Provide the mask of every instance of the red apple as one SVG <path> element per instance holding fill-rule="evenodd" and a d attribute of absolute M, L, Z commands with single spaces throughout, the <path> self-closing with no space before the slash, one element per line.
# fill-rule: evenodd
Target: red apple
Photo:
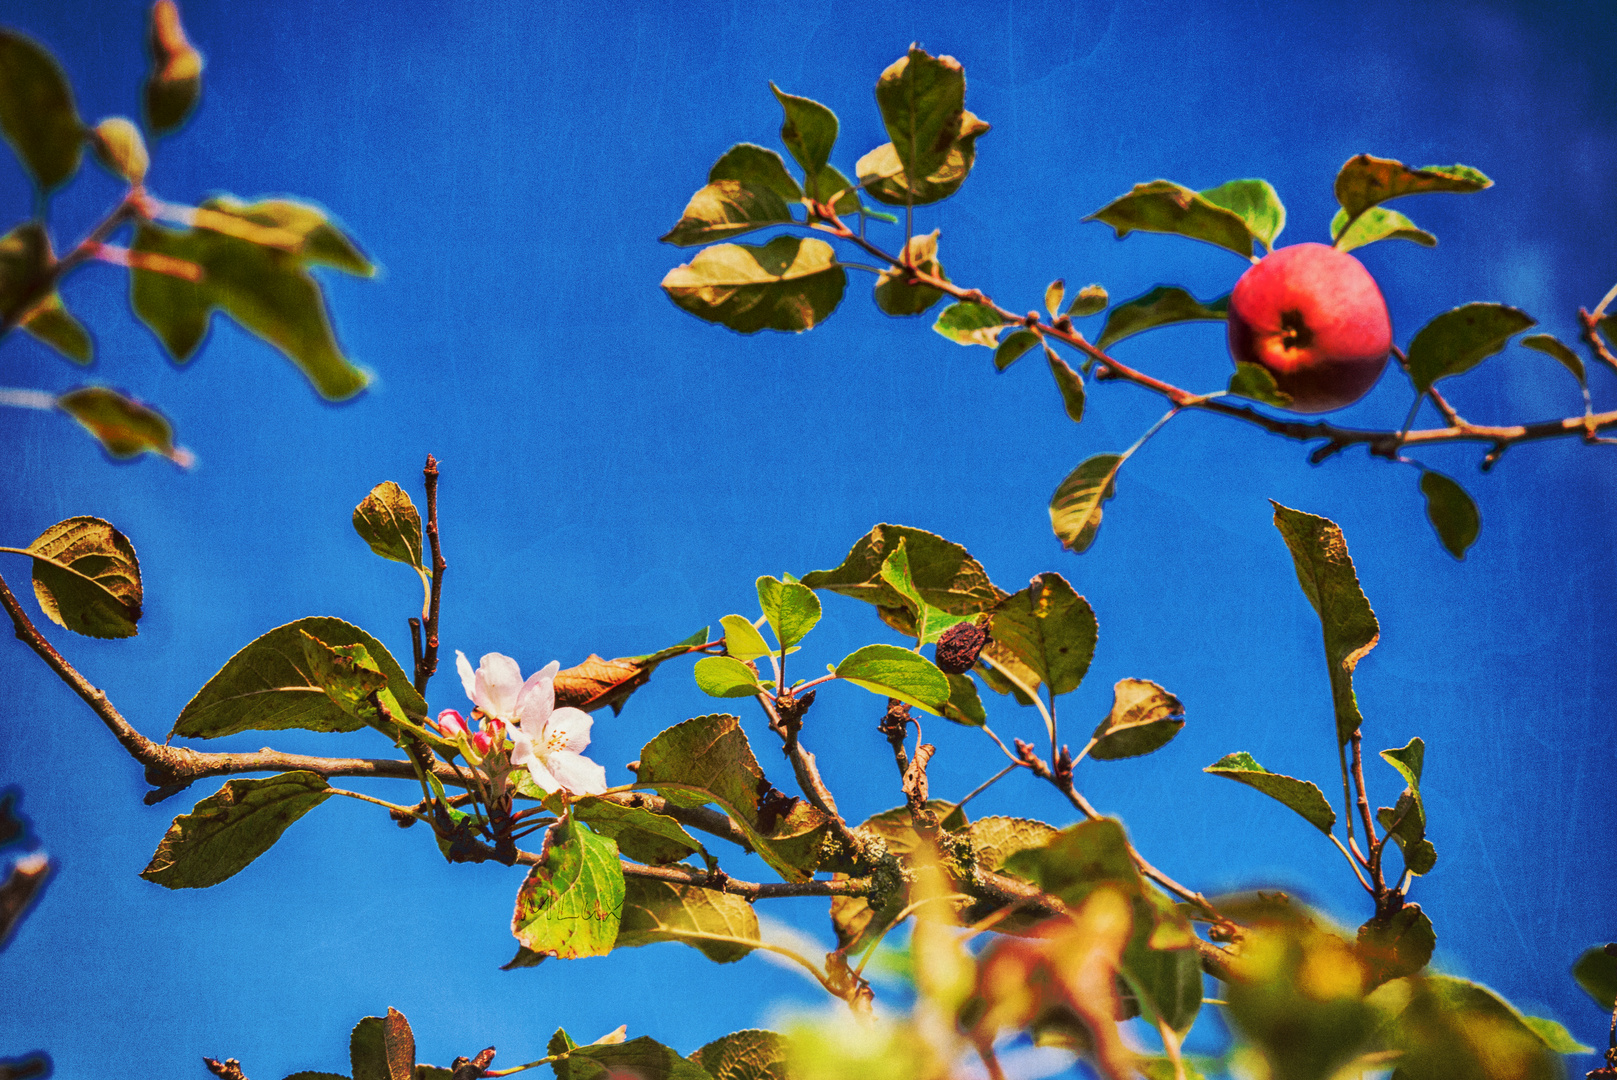
<path fill-rule="evenodd" d="M 1361 399 L 1380 377 L 1392 346 L 1392 332 L 1386 303 L 1374 279 L 1356 257 L 1321 243 L 1304 243 L 1275 250 L 1242 274 L 1231 295 L 1228 316 L 1229 348 L 1236 361 L 1257 364 L 1271 373 L 1279 390 L 1291 398 L 1290 408 L 1301 413 L 1319 413 L 1343 407 Z"/>

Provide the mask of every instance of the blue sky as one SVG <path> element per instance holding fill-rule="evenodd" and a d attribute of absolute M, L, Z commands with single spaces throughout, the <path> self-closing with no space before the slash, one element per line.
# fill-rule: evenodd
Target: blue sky
<path fill-rule="evenodd" d="M 1617 672 L 1608 616 L 1617 592 L 1617 481 L 1612 450 L 1565 441 L 1515 448 L 1486 476 L 1476 448 L 1435 449 L 1421 459 L 1465 483 L 1482 510 L 1483 535 L 1462 565 L 1442 552 L 1424 519 L 1416 471 L 1352 452 L 1311 468 L 1302 447 L 1208 416 L 1178 418 L 1127 465 L 1095 546 L 1080 557 L 1059 550 L 1044 508 L 1057 482 L 1084 457 L 1129 446 L 1163 406 L 1131 386 L 1091 386 L 1088 417 L 1075 428 L 1036 356 L 996 376 L 987 354 L 877 313 L 857 272 L 835 317 L 806 335 L 740 337 L 677 311 L 656 283 L 691 253 L 658 244 L 719 153 L 742 140 L 778 147 L 779 110 L 767 80 L 837 110 L 842 171 L 884 139 L 870 88 L 912 40 L 966 65 L 969 108 L 994 125 L 960 194 L 917 214 L 953 279 L 1027 310 L 1056 276 L 1130 298 L 1163 281 L 1221 296 L 1243 269 L 1231 253 L 1171 237 L 1128 237 L 1080 219 L 1136 183 L 1164 176 L 1198 189 L 1252 175 L 1273 181 L 1290 212 L 1282 243 L 1326 239 L 1336 168 L 1356 152 L 1483 169 L 1493 190 L 1400 203 L 1441 245 L 1380 244 L 1361 253 L 1386 294 L 1400 344 L 1436 313 L 1475 299 L 1515 304 L 1567 341 L 1617 276 L 1617 96 L 1607 70 L 1617 15 L 1605 5 L 1208 3 L 652 4 L 349 4 L 187 4 L 186 23 L 208 62 L 204 103 L 186 130 L 157 147 L 149 184 L 167 200 L 289 193 L 326 205 L 384 269 L 376 281 L 324 278 L 342 344 L 376 379 L 355 402 L 324 405 L 280 356 L 219 318 L 200 357 L 178 369 L 129 314 L 122 270 L 91 266 L 64 293 L 98 337 L 99 362 L 83 373 L 15 335 L 0 346 L 0 385 L 60 391 L 93 379 L 161 406 L 200 463 L 112 465 L 62 417 L 9 409 L 0 414 L 0 544 L 23 545 L 59 518 L 88 513 L 113 521 L 140 551 L 148 611 L 135 640 L 52 637 L 145 733 L 161 739 L 190 695 L 238 648 L 272 626 L 321 613 L 360 623 L 406 658 L 405 618 L 420 595 L 410 572 L 372 557 L 347 524 L 353 504 L 385 478 L 417 491 L 426 452 L 443 461 L 444 646 L 542 663 L 648 652 L 751 605 L 756 575 L 830 567 L 877 521 L 919 525 L 966 545 L 1005 589 L 1056 569 L 1093 602 L 1101 640 L 1087 683 L 1062 703 L 1074 739 L 1105 714 L 1117 678 L 1153 678 L 1186 702 L 1186 731 L 1152 758 L 1083 766 L 1080 784 L 1162 868 L 1208 892 L 1267 883 L 1300 891 L 1352 927 L 1369 913 L 1338 855 L 1300 819 L 1200 767 L 1243 748 L 1273 770 L 1337 784 L 1319 629 L 1270 520 L 1269 498 L 1341 522 L 1383 633 L 1357 677 L 1370 751 L 1426 738 L 1428 816 L 1440 863 L 1413 893 L 1437 923 L 1439 967 L 1483 981 L 1595 1042 L 1605 1025 L 1564 973 L 1581 949 L 1612 937 L 1609 803 L 1617 767 L 1610 731 Z M 236 878 L 207 891 L 172 893 L 137 877 L 170 821 L 209 787 L 146 808 L 138 768 L 29 651 L 5 640 L 0 665 L 10 726 L 0 763 L 61 871 L 0 962 L 0 1053 L 48 1047 L 62 1075 L 196 1076 L 198 1055 L 239 1057 L 254 1078 L 345 1067 L 348 1027 L 392 1004 L 412 1018 L 424 1061 L 499 1045 L 501 1065 L 537 1058 L 557 1025 L 590 1039 L 622 1023 L 687 1050 L 819 991 L 753 958 L 725 968 L 672 944 L 503 973 L 518 870 L 443 864 L 423 830 L 399 831 L 375 808 L 333 799 Z M 25 0 L 4 18 L 54 49 L 73 79 L 85 117 L 135 113 L 144 65 L 140 4 Z M 824 692 L 805 732 L 845 810 L 860 817 L 902 802 L 868 694 Z M 1546 419 L 1580 412 L 1577 385 L 1547 357 L 1515 347 L 1444 387 L 1459 411 L 1480 422 Z M 713 704 L 672 664 L 617 717 L 598 713 L 592 752 L 616 783 L 652 734 Z M 1118 346 L 1119 359 L 1194 389 L 1221 389 L 1231 369 L 1218 326 L 1146 334 Z M 934 722 L 933 793 L 958 798 L 993 771 L 986 739 Z M 804 655 L 815 666 L 889 634 L 865 605 L 832 596 Z M 118 192 L 89 165 L 52 206 L 57 247 L 74 242 Z M 974 811 L 1071 820 L 1058 796 L 1016 776 L 978 800 Z M 1408 410 L 1410 387 L 1394 372 L 1342 421 L 1391 428 Z M 380 736 L 289 733 L 270 740 L 288 751 L 382 756 Z M 30 203 L 20 168 L 0 159 L 0 207 L 20 218 Z M 795 900 L 769 911 L 829 940 L 822 904 Z M 989 720 L 1003 735 L 1031 737 L 1038 718 L 993 700 Z M 788 777 L 754 709 L 742 715 L 772 779 Z M 1396 774 L 1372 760 L 1370 785 L 1385 805 L 1398 793 Z M 456 680 L 439 676 L 431 704 L 464 707 Z M 1597 409 L 1617 399 L 1617 377 L 1591 372 Z M 0 571 L 26 593 L 27 563 L 12 556 Z"/>

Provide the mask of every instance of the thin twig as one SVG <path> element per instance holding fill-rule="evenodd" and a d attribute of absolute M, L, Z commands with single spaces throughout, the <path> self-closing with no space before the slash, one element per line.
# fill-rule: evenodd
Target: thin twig
<path fill-rule="evenodd" d="M 425 696 L 428 683 L 437 670 L 439 645 L 438 628 L 443 575 L 447 567 L 441 551 L 437 506 L 438 464 L 434 456 L 428 454 L 423 471 L 427 511 L 426 533 L 432 557 L 430 597 L 425 626 L 425 647 L 415 671 L 414 685 L 418 693 Z"/>

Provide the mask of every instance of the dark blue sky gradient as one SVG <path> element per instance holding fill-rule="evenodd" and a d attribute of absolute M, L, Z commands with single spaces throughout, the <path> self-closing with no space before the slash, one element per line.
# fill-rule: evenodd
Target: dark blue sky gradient
<path fill-rule="evenodd" d="M 1162 411 L 1160 399 L 1125 385 L 1091 386 L 1089 417 L 1074 428 L 1036 356 L 996 377 L 987 354 L 876 312 L 859 272 L 834 318 L 808 335 L 743 338 L 677 311 L 656 283 L 691 253 L 656 244 L 724 148 L 745 140 L 776 146 L 780 115 L 766 80 L 837 110 L 842 171 L 884 139 L 870 90 L 912 39 L 965 63 L 970 108 L 995 125 L 961 194 L 917 213 L 952 278 L 1025 310 L 1055 276 L 1128 298 L 1164 281 L 1220 296 L 1243 269 L 1230 253 L 1173 237 L 1129 237 L 1080 219 L 1135 183 L 1163 176 L 1200 189 L 1248 175 L 1274 182 L 1291 215 L 1282 242 L 1326 240 L 1336 168 L 1355 152 L 1482 168 L 1497 185 L 1479 196 L 1421 196 L 1398 207 L 1442 239 L 1435 251 L 1391 241 L 1361 252 L 1386 293 L 1400 344 L 1434 314 L 1474 299 L 1518 304 L 1566 342 L 1617 276 L 1617 90 L 1609 75 L 1617 12 L 1609 4 L 1389 3 L 560 4 L 194 2 L 185 18 L 208 62 L 204 105 L 183 133 L 159 145 L 149 183 L 165 199 L 292 193 L 327 205 L 385 269 L 376 282 L 324 278 L 342 343 L 377 379 L 359 401 L 330 407 L 273 351 L 219 318 L 200 357 L 176 369 L 127 311 L 123 271 L 92 266 L 63 290 L 96 335 L 101 358 L 83 375 L 20 335 L 0 345 L 0 385 L 64 391 L 88 377 L 163 407 L 200 463 L 187 475 L 158 460 L 113 466 L 61 416 L 0 409 L 0 544 L 21 545 L 69 514 L 108 518 L 138 547 L 148 600 L 139 638 L 101 643 L 48 628 L 65 653 L 153 738 L 233 652 L 266 629 L 314 613 L 361 623 L 407 659 L 405 619 L 420 596 L 410 572 L 372 557 L 347 524 L 353 504 L 384 478 L 417 492 L 424 454 L 442 459 L 446 650 L 511 653 L 524 667 L 649 651 L 753 603 L 756 575 L 830 567 L 875 522 L 915 524 L 965 544 L 1007 590 L 1054 568 L 1093 602 L 1102 632 L 1088 682 L 1062 703 L 1064 731 L 1080 744 L 1123 676 L 1156 679 L 1186 702 L 1186 731 L 1152 758 L 1082 766 L 1080 784 L 1163 869 L 1209 892 L 1262 884 L 1295 888 L 1353 927 L 1369 912 L 1339 855 L 1300 818 L 1199 768 L 1236 749 L 1339 793 L 1319 629 L 1270 520 L 1270 498 L 1341 522 L 1384 636 L 1358 670 L 1373 793 L 1389 805 L 1400 784 L 1372 751 L 1427 739 L 1426 799 L 1439 865 L 1412 893 L 1437 924 L 1440 968 L 1482 980 L 1594 1043 L 1606 1026 L 1565 974 L 1579 950 L 1617 936 L 1612 911 L 1617 490 L 1613 451 L 1567 441 L 1516 448 L 1483 477 L 1476 447 L 1420 455 L 1474 492 L 1485 529 L 1464 565 L 1443 554 L 1424 519 L 1416 471 L 1352 452 L 1310 469 L 1303 448 L 1209 416 L 1178 418 L 1126 466 L 1096 545 L 1080 558 L 1059 551 L 1044 508 L 1058 481 L 1087 455 L 1126 448 Z M 171 819 L 216 785 L 146 808 L 138 767 L 20 642 L 0 646 L 8 734 L 0 745 L 0 781 L 15 782 L 60 874 L 0 961 L 0 1053 L 48 1047 L 62 1075 L 199 1076 L 198 1056 L 239 1057 L 253 1078 L 345 1068 L 348 1027 L 393 1005 L 413 1020 L 423 1061 L 498 1045 L 504 1066 L 538 1057 L 557 1025 L 589 1040 L 621 1023 L 687 1051 L 819 990 L 754 958 L 723 968 L 673 944 L 504 974 L 517 869 L 445 865 L 424 829 L 400 831 L 372 806 L 331 799 L 244 872 L 213 890 L 172 893 L 137 877 Z M 4 15 L 62 57 L 87 118 L 135 111 L 144 65 L 140 3 L 27 0 Z M 901 802 L 873 697 L 829 688 L 805 731 L 845 811 L 861 817 Z M 1577 414 L 1577 385 L 1548 357 L 1515 346 L 1444 390 L 1468 418 L 1499 422 Z M 647 738 L 712 706 L 676 663 L 614 717 L 598 713 L 592 754 L 618 783 Z M 1230 374 L 1220 327 L 1157 331 L 1118 346 L 1119 358 L 1184 386 L 1214 391 Z M 932 721 L 934 794 L 957 799 L 998 767 L 981 735 Z M 866 605 L 829 596 L 803 671 L 889 635 Z M 117 194 L 90 164 L 54 202 L 57 246 L 71 244 Z M 286 732 L 203 747 L 386 755 L 380 736 Z M 973 809 L 1070 821 L 1067 805 L 1027 777 L 1010 777 Z M 1343 421 L 1396 427 L 1411 390 L 1395 372 Z M 989 720 L 1003 736 L 1033 737 L 1038 718 L 994 699 Z M 20 168 L 2 158 L 0 207 L 15 218 L 29 205 Z M 740 711 L 772 779 L 790 773 L 751 708 Z M 828 940 L 823 903 L 767 908 Z M 433 707 L 465 706 L 451 671 L 433 683 Z M 1593 370 L 1596 407 L 1617 402 L 1617 377 Z M 10 556 L 0 572 L 26 595 L 27 561 Z M 738 877 L 766 873 L 756 859 L 725 857 Z"/>

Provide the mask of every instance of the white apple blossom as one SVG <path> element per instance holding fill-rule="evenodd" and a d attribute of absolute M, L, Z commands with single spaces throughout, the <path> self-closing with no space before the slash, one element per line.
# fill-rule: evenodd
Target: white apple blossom
<path fill-rule="evenodd" d="M 503 722 L 513 745 L 511 764 L 526 767 L 537 786 L 550 793 L 561 787 L 576 795 L 597 794 L 608 789 L 604 768 L 581 754 L 589 744 L 592 719 L 587 713 L 573 707 L 554 708 L 554 679 L 560 667 L 556 660 L 523 681 L 517 661 L 498 653 L 484 654 L 475 673 L 464 653 L 457 650 L 457 667 L 465 692 L 485 717 Z"/>

